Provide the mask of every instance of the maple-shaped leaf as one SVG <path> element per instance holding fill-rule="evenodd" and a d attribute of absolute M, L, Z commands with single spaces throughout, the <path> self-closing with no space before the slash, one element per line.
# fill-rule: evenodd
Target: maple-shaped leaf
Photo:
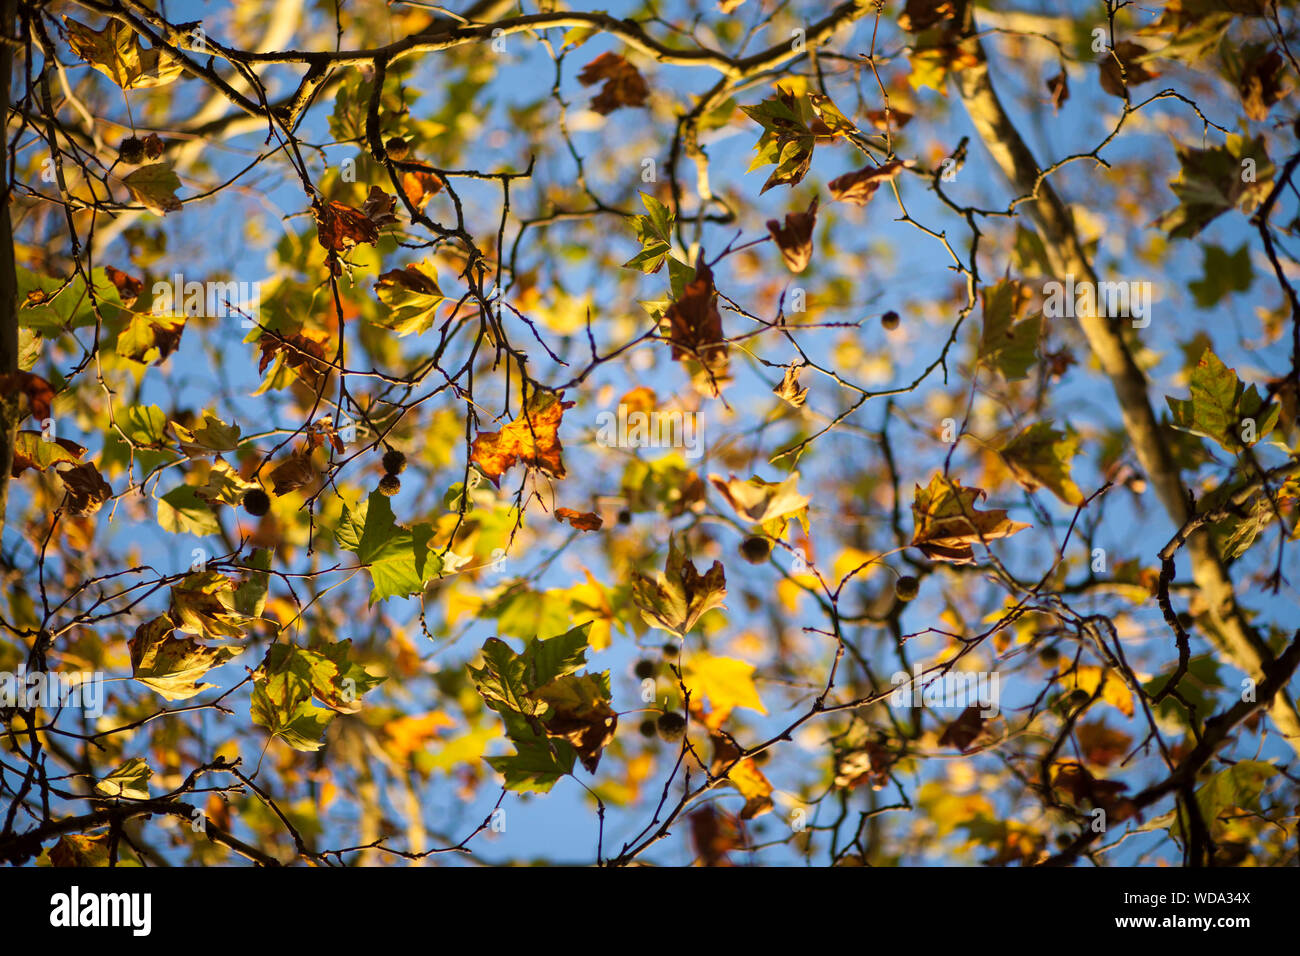
<path fill-rule="evenodd" d="M 1238 78 L 1238 89 L 1247 117 L 1256 122 L 1265 122 L 1272 106 L 1288 94 L 1289 83 L 1284 61 L 1280 53 L 1269 44 L 1248 44 L 1242 52 L 1242 63 Z"/>
<path fill-rule="evenodd" d="M 563 393 L 540 391 L 533 392 L 521 415 L 498 432 L 479 432 L 471 446 L 471 460 L 498 486 L 502 475 L 516 463 L 538 468 L 555 479 L 564 479 L 566 475 L 558 433 L 564 411 L 575 403 L 562 401 Z"/>
<path fill-rule="evenodd" d="M 135 313 L 125 328 L 119 333 L 115 349 L 119 356 L 141 364 L 161 364 L 179 345 L 186 323 L 186 316 L 148 313 Z"/>
<path fill-rule="evenodd" d="M 210 503 L 217 503 L 233 506 L 239 505 L 245 493 L 260 486 L 257 482 L 244 480 L 233 467 L 218 455 L 211 464 L 206 481 L 203 485 L 195 487 L 194 492 L 197 498 Z"/>
<path fill-rule="evenodd" d="M 182 207 L 181 201 L 174 194 L 182 185 L 169 163 L 159 163 L 140 167 L 121 180 L 134 199 L 155 215 L 162 216 L 169 212 L 179 211 Z"/>
<path fill-rule="evenodd" d="M 122 305 L 128 308 L 133 307 L 143 290 L 143 282 L 110 265 L 104 267 L 104 272 L 117 290 Z"/>
<path fill-rule="evenodd" d="M 65 15 L 64 20 L 70 47 L 76 55 L 102 73 L 123 89 L 137 89 L 161 86 L 174 81 L 183 72 L 183 63 L 164 50 L 142 48 L 137 35 L 127 24 L 111 18 L 103 29 L 98 31 Z"/>
<path fill-rule="evenodd" d="M 652 626 L 680 636 L 690 631 L 704 613 L 713 608 L 723 608 L 726 595 L 725 571 L 721 563 L 715 561 L 707 573 L 702 576 L 677 546 L 675 537 L 670 536 L 670 545 L 665 572 L 655 572 L 653 579 L 637 573 L 633 586 L 632 597 L 644 620 Z"/>
<path fill-rule="evenodd" d="M 687 282 L 681 295 L 672 303 L 663 315 L 668 327 L 668 339 L 672 346 L 672 359 L 696 363 L 707 379 L 708 389 L 714 395 L 718 394 L 718 385 L 727 380 L 729 345 L 725 342 L 712 273 L 704 262 L 702 252 L 694 278 Z"/>
<path fill-rule="evenodd" d="M 227 424 L 209 410 L 204 410 L 202 421 L 190 429 L 173 420 L 171 426 L 179 441 L 181 449 L 188 458 L 198 458 L 236 450 L 240 443 L 241 428 L 236 424 Z"/>
<path fill-rule="evenodd" d="M 1252 213 L 1270 192 L 1274 166 L 1268 158 L 1263 135 L 1252 139 L 1228 133 L 1224 145 L 1205 149 L 1183 146 L 1175 147 L 1181 166 L 1179 176 L 1169 184 L 1179 201 L 1179 205 L 1160 216 L 1155 223 L 1167 231 L 1171 238 L 1192 238 L 1222 213 L 1236 207 L 1246 214 Z"/>
<path fill-rule="evenodd" d="M 247 619 L 234 608 L 235 584 L 228 576 L 214 571 L 202 571 L 189 574 L 171 588 L 170 618 L 177 630 L 207 638 L 243 638 Z"/>
<path fill-rule="evenodd" d="M 1257 442 L 1268 435 L 1276 425 L 1282 406 L 1272 402 L 1266 407 L 1254 384 L 1247 388 L 1233 369 L 1227 367 L 1208 347 L 1202 354 L 1190 378 L 1190 399 L 1184 400 L 1165 397 L 1172 414 L 1174 427 L 1213 440 L 1226 450 L 1234 453 Z"/>
<path fill-rule="evenodd" d="M 557 521 L 566 521 L 576 529 L 584 531 L 599 531 L 603 524 L 603 519 L 595 513 L 589 512 L 579 512 L 573 509 L 561 507 L 556 509 L 555 516 Z"/>
<path fill-rule="evenodd" d="M 602 115 L 607 115 L 621 107 L 643 107 L 648 96 L 648 87 L 636 67 L 619 54 L 606 52 L 587 64 L 578 75 L 579 82 L 585 87 L 604 80 L 604 85 L 591 102 L 591 109 Z"/>
<path fill-rule="evenodd" d="M 869 165 L 859 170 L 842 175 L 828 182 L 828 189 L 835 200 L 863 207 L 869 202 L 881 185 L 897 177 L 906 165 L 902 161 L 894 160 L 878 166 Z"/>
<path fill-rule="evenodd" d="M 254 723 L 265 727 L 295 750 L 310 752 L 319 750 L 326 729 L 336 713 L 356 713 L 361 708 L 360 697 L 386 678 L 372 676 L 361 667 L 346 660 L 352 641 L 346 640 L 337 644 L 323 644 L 311 650 L 285 644 L 272 644 L 263 663 L 258 669 L 251 704 L 251 717 Z"/>
<path fill-rule="evenodd" d="M 96 467 L 90 463 L 82 463 L 55 470 L 67 493 L 65 508 L 68 514 L 77 517 L 89 517 L 98 512 L 103 504 L 112 494 L 112 488 L 104 479 Z"/>
<path fill-rule="evenodd" d="M 426 332 L 433 324 L 438 306 L 445 300 L 438 285 L 435 265 L 426 263 L 413 264 L 381 274 L 376 281 L 376 296 L 390 309 L 373 320 L 379 326 L 397 331 L 400 337 Z"/>
<path fill-rule="evenodd" d="M 11 476 L 16 478 L 26 469 L 31 468 L 42 471 L 61 463 L 77 464 L 87 450 L 71 440 L 57 438 L 53 441 L 46 441 L 40 432 L 25 430 L 17 433 L 15 437 Z"/>
<path fill-rule="evenodd" d="M 1001 450 L 1000 454 L 1016 478 L 1030 491 L 1043 485 L 1066 504 L 1077 506 L 1083 502 L 1084 496 L 1070 477 L 1071 462 L 1077 451 L 1078 439 L 1074 433 L 1055 429 L 1049 421 L 1034 424 L 1024 429 Z"/>
<path fill-rule="evenodd" d="M 781 252 L 783 260 L 792 273 L 799 274 L 807 267 L 812 257 L 813 247 L 812 235 L 815 224 L 819 199 L 815 196 L 805 212 L 786 213 L 783 226 L 778 220 L 768 220 L 766 226 Z"/>
<path fill-rule="evenodd" d="M 1008 519 L 1006 510 L 994 509 L 979 512 L 975 503 L 987 495 L 982 489 L 965 486 L 936 472 L 925 489 L 915 485 L 915 496 L 912 508 L 915 525 L 914 535 L 911 543 L 931 559 L 960 564 L 974 563 L 973 544 L 1013 535 L 1031 525 Z"/>
<path fill-rule="evenodd" d="M 347 508 L 335 536 L 339 546 L 356 554 L 358 559 L 367 569 L 373 584 L 370 603 L 393 597 L 407 597 L 421 592 L 426 582 L 439 578 L 443 568 L 442 558 L 432 547 L 434 528 L 428 524 L 419 524 L 409 529 L 397 524 L 389 499 L 376 490 L 355 509 Z"/>
<path fill-rule="evenodd" d="M 148 780 L 154 773 L 143 758 L 135 757 L 129 759 L 95 784 L 95 792 L 105 797 L 115 797 L 133 800 L 149 800 Z"/>
<path fill-rule="evenodd" d="M 826 96 L 819 94 L 798 95 L 779 86 L 774 96 L 753 107 L 740 108 L 765 130 L 755 147 L 757 153 L 746 172 L 768 165 L 776 166 L 762 188 L 760 194 L 777 185 L 797 185 L 809 170 L 815 144 L 854 132 L 855 127 Z"/>
<path fill-rule="evenodd" d="M 806 531 L 809 499 L 796 489 L 800 473 L 794 472 L 779 482 L 768 482 L 756 476 L 744 482 L 732 475 L 725 481 L 720 475 L 710 474 L 709 480 L 740 517 L 751 523 L 762 526 L 764 532 L 777 539 L 783 536 L 789 518 L 797 518 Z"/>
<path fill-rule="evenodd" d="M 169 615 L 162 615 L 139 626 L 129 643 L 133 677 L 168 700 L 186 700 L 215 685 L 197 683 L 207 672 L 236 656 L 239 651 L 225 646 L 213 648 L 202 645 L 192 638 L 174 636 L 175 626 Z"/>
<path fill-rule="evenodd" d="M 211 506 L 211 501 L 200 496 L 198 487 L 188 484 L 182 484 L 158 498 L 157 519 L 159 526 L 164 530 L 174 534 L 193 534 L 201 536 L 221 533 L 221 524 Z"/>
<path fill-rule="evenodd" d="M 652 195 L 641 191 L 640 198 L 648 214 L 633 216 L 633 228 L 642 248 L 641 252 L 622 265 L 626 268 L 638 268 L 645 274 L 658 273 L 671 253 L 674 215 L 667 207 Z"/>
<path fill-rule="evenodd" d="M 1034 362 L 1041 332 L 1042 316 L 1038 315 L 1025 319 L 1018 319 L 1028 299 L 1028 292 L 1019 282 L 1004 279 L 997 282 L 994 286 L 981 288 L 980 292 L 983 308 L 983 329 L 978 353 L 980 362 L 999 371 L 1007 381 L 1017 381 L 1025 378 Z"/>
<path fill-rule="evenodd" d="M 257 340 L 261 354 L 257 370 L 261 374 L 275 361 L 276 366 L 266 383 L 275 380 L 277 371 L 283 366 L 294 369 L 302 380 L 314 391 L 318 391 L 329 371 L 329 366 L 326 359 L 325 346 L 329 339 L 328 333 L 321 330 L 304 330 L 287 336 L 276 334 L 264 334 Z"/>
<path fill-rule="evenodd" d="M 359 244 L 375 244 L 378 240 L 381 227 L 397 221 L 393 211 L 395 197 L 389 196 L 376 186 L 372 186 L 366 201 L 360 209 L 332 200 L 325 203 L 317 203 L 313 209 L 317 227 L 317 238 L 320 245 L 328 251 L 344 252 Z"/>
<path fill-rule="evenodd" d="M 550 705 L 552 709 L 544 719 L 546 736 L 567 741 L 574 749 L 585 769 L 592 774 L 596 771 L 604 747 L 613 740 L 617 724 L 617 716 L 610 704 L 609 671 L 598 674 L 566 675 L 558 678 L 533 692 L 532 696 Z"/>

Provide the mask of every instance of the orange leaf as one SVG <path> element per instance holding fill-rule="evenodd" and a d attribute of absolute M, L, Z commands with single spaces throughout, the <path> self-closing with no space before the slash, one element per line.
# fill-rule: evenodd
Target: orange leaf
<path fill-rule="evenodd" d="M 537 468 L 557 479 L 565 479 L 566 473 L 561 456 L 562 447 L 557 435 L 564 410 L 573 406 L 572 402 L 561 402 L 562 393 L 537 392 L 529 401 L 522 415 L 508 424 L 499 432 L 480 432 L 472 444 L 471 459 L 497 486 L 502 475 L 518 461 Z"/>

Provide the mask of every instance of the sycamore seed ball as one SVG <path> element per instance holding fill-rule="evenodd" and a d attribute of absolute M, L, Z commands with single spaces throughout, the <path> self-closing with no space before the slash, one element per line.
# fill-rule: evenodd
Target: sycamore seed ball
<path fill-rule="evenodd" d="M 891 331 L 898 328 L 900 324 L 900 318 L 897 312 L 891 310 L 885 313 L 881 319 L 881 323 L 884 329 Z"/>
<path fill-rule="evenodd" d="M 389 139 L 385 145 L 385 151 L 392 160 L 400 162 L 406 160 L 409 154 L 409 144 L 404 138 L 395 136 Z"/>
<path fill-rule="evenodd" d="M 137 137 L 133 136 L 123 140 L 119 147 L 119 156 L 122 161 L 134 165 L 141 163 L 145 156 L 145 149 L 143 141 Z"/>
<path fill-rule="evenodd" d="M 397 475 L 404 471 L 407 463 L 405 454 L 400 451 L 395 449 L 391 449 L 384 454 L 382 460 L 382 464 L 386 473 L 390 475 Z"/>
<path fill-rule="evenodd" d="M 387 497 L 391 497 L 397 494 L 400 490 L 401 486 L 400 480 L 395 474 L 386 474 L 379 483 L 378 488 L 379 492 Z"/>
<path fill-rule="evenodd" d="M 253 488 L 243 494 L 242 505 L 246 512 L 253 516 L 258 517 L 264 516 L 269 511 L 270 501 L 265 491 L 259 488 Z"/>
<path fill-rule="evenodd" d="M 757 565 L 767 560 L 772 551 L 772 544 L 770 540 L 761 536 L 754 535 L 744 539 L 740 546 L 741 555 L 750 563 Z"/>
<path fill-rule="evenodd" d="M 637 661 L 634 670 L 635 676 L 639 679 L 644 680 L 655 676 L 658 667 L 654 661 L 647 659 L 642 659 Z"/>
<path fill-rule="evenodd" d="M 895 590 L 896 596 L 900 601 L 908 602 L 916 598 L 919 590 L 919 583 L 916 577 L 910 575 L 906 575 L 898 578 L 895 584 Z"/>
<path fill-rule="evenodd" d="M 648 738 L 652 738 L 656 736 L 657 732 L 656 720 L 647 718 L 640 723 L 639 727 L 639 731 L 642 736 Z"/>
<path fill-rule="evenodd" d="M 657 729 L 660 736 L 664 741 L 672 743 L 681 739 L 684 735 L 686 727 L 686 720 L 681 714 L 674 712 L 665 712 L 658 717 L 657 724 Z"/>

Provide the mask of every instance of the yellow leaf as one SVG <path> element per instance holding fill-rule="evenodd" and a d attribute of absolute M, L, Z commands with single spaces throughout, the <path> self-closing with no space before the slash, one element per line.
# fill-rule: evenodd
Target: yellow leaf
<path fill-rule="evenodd" d="M 696 701 L 706 696 L 714 708 L 726 710 L 736 707 L 745 707 L 763 714 L 767 713 L 759 697 L 753 681 L 754 666 L 734 658 L 697 654 L 688 661 L 682 678 Z"/>

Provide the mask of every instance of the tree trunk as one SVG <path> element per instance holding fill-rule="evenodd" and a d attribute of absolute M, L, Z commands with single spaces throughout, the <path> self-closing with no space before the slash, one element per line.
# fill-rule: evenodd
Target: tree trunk
<path fill-rule="evenodd" d="M 0 44 L 0 114 L 4 119 L 0 133 L 0 375 L 10 375 L 18 371 L 18 341 L 17 286 L 12 229 L 9 208 L 11 195 L 8 120 L 11 99 L 10 92 L 14 46 L 8 42 Z M 0 399 L 0 542 L 4 531 L 9 479 L 12 465 L 20 402 L 16 388 L 6 388 Z M 0 36 L 12 41 L 17 34 L 14 28 L 16 0 L 0 0 Z"/>
<path fill-rule="evenodd" d="M 983 46 L 975 36 L 973 4 L 966 5 L 963 40 L 979 62 L 953 75 L 964 105 L 984 144 L 1018 196 L 1036 193 L 1037 198 L 1024 204 L 1046 249 L 1050 267 L 1059 279 L 1070 273 L 1079 281 L 1096 282 L 1096 275 L 1084 252 L 1068 210 L 1047 178 L 1040 183 L 1041 169 L 1002 105 L 992 85 Z M 1151 407 L 1146 380 L 1114 320 L 1101 315 L 1078 315 L 1079 324 L 1096 358 L 1111 382 L 1120 406 L 1123 422 L 1141 464 L 1175 527 L 1182 527 L 1190 516 L 1187 494 L 1178 469 Z M 1264 679 L 1263 665 L 1273 660 L 1271 651 L 1247 621 L 1236 599 L 1234 586 L 1206 529 L 1190 535 L 1186 547 L 1195 581 L 1209 607 L 1211 640 L 1232 664 L 1259 682 Z M 1280 691 L 1269 706 L 1271 718 L 1293 748 L 1300 752 L 1300 713 L 1285 690 Z"/>

